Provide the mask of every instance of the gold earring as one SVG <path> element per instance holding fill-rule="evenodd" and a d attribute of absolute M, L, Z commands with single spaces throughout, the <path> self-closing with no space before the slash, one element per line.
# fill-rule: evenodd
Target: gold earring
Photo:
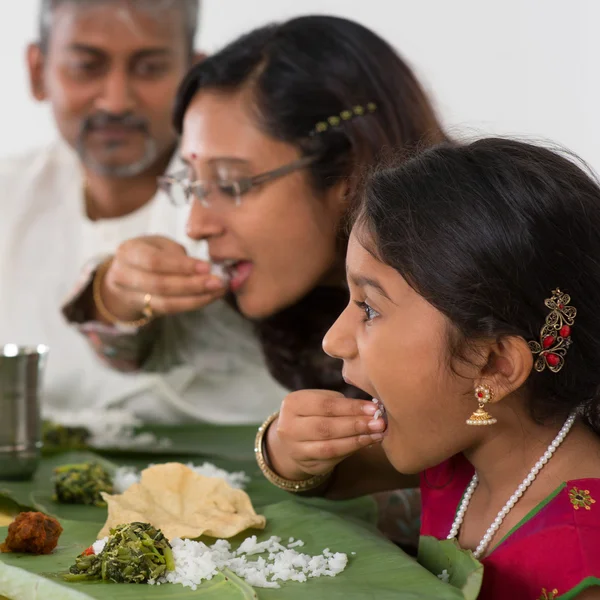
<path fill-rule="evenodd" d="M 480 426 L 497 424 L 497 419 L 490 415 L 484 408 L 485 405 L 492 400 L 494 394 L 492 388 L 487 385 L 483 384 L 475 387 L 475 397 L 479 404 L 478 408 L 470 417 L 466 422 L 469 425 Z"/>

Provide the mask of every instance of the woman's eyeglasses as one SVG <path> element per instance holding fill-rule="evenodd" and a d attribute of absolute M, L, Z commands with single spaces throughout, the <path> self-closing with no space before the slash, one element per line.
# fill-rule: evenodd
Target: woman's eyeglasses
<path fill-rule="evenodd" d="M 239 175 L 239 167 L 233 163 L 229 167 L 226 162 L 216 166 L 214 177 L 208 180 L 189 180 L 187 171 L 163 176 L 158 178 L 159 188 L 164 191 L 175 206 L 183 206 L 189 204 L 192 199 L 196 199 L 205 207 L 216 206 L 220 200 L 221 205 L 233 206 L 240 206 L 243 196 L 258 186 L 274 181 L 291 173 L 306 167 L 315 160 L 315 156 L 306 156 L 272 170 L 253 176 Z"/>

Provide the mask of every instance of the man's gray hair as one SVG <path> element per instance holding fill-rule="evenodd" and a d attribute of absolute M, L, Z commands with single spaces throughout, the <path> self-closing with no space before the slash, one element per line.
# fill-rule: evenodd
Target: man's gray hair
<path fill-rule="evenodd" d="M 190 54 L 193 53 L 195 37 L 197 32 L 201 6 L 201 0 L 128 0 L 135 5 L 143 5 L 145 9 L 155 12 L 177 7 L 183 12 L 184 23 Z M 67 4 L 88 5 L 101 4 L 110 2 L 117 3 L 123 3 L 123 0 L 41 0 L 39 24 L 39 43 L 44 51 L 47 49 L 52 26 L 53 13 L 60 5 Z"/>

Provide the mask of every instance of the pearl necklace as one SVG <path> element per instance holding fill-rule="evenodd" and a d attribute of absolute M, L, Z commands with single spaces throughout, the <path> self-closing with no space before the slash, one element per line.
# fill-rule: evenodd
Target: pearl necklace
<path fill-rule="evenodd" d="M 473 554 L 477 560 L 482 556 L 507 515 L 528 488 L 533 482 L 539 473 L 563 441 L 573 425 L 576 415 L 572 413 L 546 451 L 537 462 L 523 481 L 498 514 L 494 521 L 487 530 Z M 466 491 L 454 521 L 447 539 L 453 539 L 457 537 L 472 496 L 478 484 L 478 475 L 475 473 Z"/>

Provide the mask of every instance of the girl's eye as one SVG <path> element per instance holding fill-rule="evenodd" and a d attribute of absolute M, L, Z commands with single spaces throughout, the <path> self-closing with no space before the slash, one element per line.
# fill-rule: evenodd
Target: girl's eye
<path fill-rule="evenodd" d="M 381 315 L 366 302 L 356 302 L 356 305 L 363 311 L 365 316 L 363 321 L 367 322 L 371 321 L 377 317 Z"/>

